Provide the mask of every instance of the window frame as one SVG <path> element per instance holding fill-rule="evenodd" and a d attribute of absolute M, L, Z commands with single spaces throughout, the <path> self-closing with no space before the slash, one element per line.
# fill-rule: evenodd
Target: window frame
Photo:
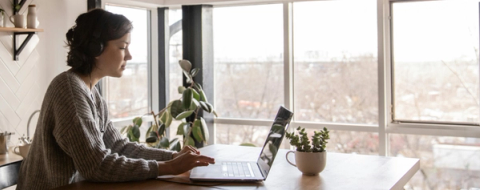
<path fill-rule="evenodd" d="M 292 120 L 291 125 L 294 126 L 300 125 L 312 129 L 320 129 L 327 126 L 330 130 L 352 131 L 361 132 L 375 132 L 379 134 L 379 155 L 384 156 L 388 156 L 388 140 L 389 134 L 402 134 L 465 137 L 473 137 L 478 138 L 480 135 L 480 127 L 473 125 L 466 125 L 451 123 L 447 124 L 414 122 L 410 123 L 394 121 L 392 115 L 393 95 L 392 71 L 391 14 L 391 3 L 396 2 L 433 1 L 432 0 L 377 0 L 377 22 L 378 52 L 377 56 L 378 60 L 378 100 L 379 120 L 378 125 L 355 124 L 312 122 L 303 122 Z M 293 2 L 312 1 L 310 0 L 259 0 L 255 2 L 249 1 L 233 1 L 197 0 L 193 1 L 185 0 L 180 3 L 185 4 L 212 4 L 214 8 L 219 7 L 241 6 L 246 5 L 259 5 L 273 3 L 283 3 L 284 41 L 284 99 L 285 107 L 290 109 L 294 108 L 293 95 L 293 61 L 292 57 L 293 53 L 293 31 L 292 24 Z M 178 1 L 166 0 L 160 5 L 152 5 L 148 3 L 142 3 L 138 1 L 135 3 L 122 3 L 125 5 L 147 8 L 151 11 L 151 34 L 156 34 L 157 24 L 156 7 L 161 6 L 165 7 L 178 8 L 182 5 L 180 5 Z M 219 117 L 214 119 L 215 124 L 247 125 L 262 126 L 269 126 L 273 120 L 240 119 Z M 152 64 L 152 82 L 150 87 L 152 90 L 152 109 L 158 111 L 158 73 L 154 72 L 158 70 L 158 65 Z M 150 35 L 151 41 L 151 50 L 158 48 L 157 39 L 156 35 Z M 152 63 L 157 63 L 158 59 L 157 54 L 151 53 Z M 123 126 L 122 121 L 116 121 L 116 126 Z M 106 0 L 106 2 L 118 5 L 114 0 Z M 124 119 L 125 123 L 131 123 L 131 119 Z M 215 127 L 213 129 L 215 135 Z"/>
<path fill-rule="evenodd" d="M 377 0 L 377 6 L 378 68 L 378 93 L 379 121 L 378 125 L 313 122 L 308 122 L 291 120 L 291 125 L 296 126 L 300 125 L 307 128 L 320 130 L 324 127 L 334 130 L 364 132 L 374 132 L 379 134 L 379 155 L 384 156 L 388 156 L 389 138 L 389 134 L 401 134 L 424 135 L 442 136 L 463 137 L 473 137 L 478 138 L 480 135 L 480 128 L 476 125 L 467 125 L 460 123 L 451 123 L 447 124 L 443 123 L 402 122 L 394 121 L 392 115 L 393 102 L 392 63 L 391 21 L 391 3 L 396 2 L 431 1 L 433 0 Z M 301 2 L 294 0 L 289 2 L 281 1 L 274 1 L 250 3 L 243 2 L 237 3 L 214 5 L 214 8 L 219 7 L 254 5 L 259 5 L 269 3 L 282 3 L 284 8 L 283 15 L 284 31 L 284 94 L 285 106 L 294 112 L 293 91 L 293 49 L 292 44 L 294 43 L 292 35 L 293 33 L 292 17 L 293 13 L 293 2 Z M 225 118 L 221 117 L 213 119 L 215 124 L 241 125 L 269 126 L 273 120 Z"/>

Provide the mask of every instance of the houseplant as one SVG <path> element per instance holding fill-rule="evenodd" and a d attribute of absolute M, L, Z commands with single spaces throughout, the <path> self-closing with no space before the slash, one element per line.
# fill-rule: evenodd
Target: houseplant
<path fill-rule="evenodd" d="M 195 146 L 195 141 L 207 143 L 206 142 L 209 138 L 209 133 L 207 125 L 203 117 L 197 116 L 200 110 L 217 115 L 212 104 L 209 103 L 201 85 L 194 81 L 194 77 L 199 73 L 200 69 L 196 68 L 192 68 L 192 64 L 187 60 L 180 60 L 179 64 L 183 72 L 187 79 L 187 87 L 181 86 L 178 87 L 178 92 L 183 96 L 180 98 L 172 101 L 163 109 L 157 113 L 152 112 L 154 124 L 149 127 L 146 134 L 146 143 L 152 147 L 170 149 L 180 151 L 182 147 L 188 145 Z M 127 135 L 128 138 L 132 141 L 138 141 L 140 134 L 139 128 L 142 122 L 142 118 L 135 118 L 133 121 L 133 125 L 126 126 L 122 129 L 122 133 Z M 183 142 L 176 138 L 169 140 L 165 132 L 167 128 L 169 128 L 173 120 L 177 120 L 182 121 L 177 128 L 176 135 L 183 135 Z M 185 119 L 190 116 L 190 120 Z"/>
<path fill-rule="evenodd" d="M 285 137 L 291 141 L 289 141 L 292 146 L 296 147 L 296 151 L 290 151 L 286 153 L 287 160 L 291 165 L 295 166 L 305 175 L 316 175 L 321 172 L 325 168 L 326 162 L 326 145 L 328 142 L 329 137 L 329 133 L 328 129 L 324 127 L 323 129 L 318 132 L 315 130 L 310 142 L 304 127 L 303 128 L 299 126 L 296 130 L 297 130 L 298 134 L 295 134 L 295 131 L 291 133 L 287 132 Z M 294 153 L 295 155 L 296 164 L 293 164 L 288 158 L 288 153 Z"/>

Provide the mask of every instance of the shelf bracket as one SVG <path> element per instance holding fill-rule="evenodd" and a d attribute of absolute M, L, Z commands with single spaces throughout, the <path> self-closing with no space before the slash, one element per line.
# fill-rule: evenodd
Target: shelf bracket
<path fill-rule="evenodd" d="M 36 32 L 14 32 L 13 37 L 13 45 L 14 53 L 13 58 L 16 62 L 18 59 L 18 57 L 21 52 L 32 37 L 35 33 Z M 17 40 L 17 35 L 28 35 L 25 40 L 21 43 L 20 47 L 17 50 L 16 38 Z"/>
<path fill-rule="evenodd" d="M 15 9 L 15 5 L 20 5 L 20 8 L 25 4 L 26 0 L 20 0 L 20 2 L 17 1 L 19 0 L 14 0 L 13 4 L 14 2 L 13 11 L 15 16 L 17 14 L 19 10 L 17 10 Z"/>

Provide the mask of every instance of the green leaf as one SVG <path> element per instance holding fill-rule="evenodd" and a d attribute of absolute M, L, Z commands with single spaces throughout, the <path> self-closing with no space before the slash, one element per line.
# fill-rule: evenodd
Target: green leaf
<path fill-rule="evenodd" d="M 151 136 L 153 136 L 149 133 L 151 132 L 154 125 L 151 125 L 147 130 L 145 137 L 146 138 L 147 138 Z"/>
<path fill-rule="evenodd" d="M 205 103 L 208 108 L 207 112 L 212 113 L 213 109 L 213 105 L 207 102 L 205 102 Z"/>
<path fill-rule="evenodd" d="M 198 92 L 196 92 L 198 91 L 192 88 L 192 90 L 193 98 L 198 101 L 200 101 L 200 96 Z"/>
<path fill-rule="evenodd" d="M 194 83 L 194 87 L 199 91 L 202 90 L 202 86 L 198 83 Z"/>
<path fill-rule="evenodd" d="M 188 145 L 195 146 L 195 142 L 194 142 L 193 138 L 189 137 L 186 137 L 185 144 L 186 147 Z"/>
<path fill-rule="evenodd" d="M 184 76 L 185 74 L 186 79 L 186 83 L 190 84 L 190 82 L 191 84 L 193 80 L 191 76 L 188 72 L 183 71 Z"/>
<path fill-rule="evenodd" d="M 170 144 L 169 141 L 169 139 L 165 137 L 163 137 L 160 141 L 160 146 L 163 148 L 168 148 Z"/>
<path fill-rule="evenodd" d="M 208 110 L 209 108 L 206 103 L 207 102 L 199 101 L 200 105 L 201 105 L 202 109 L 208 112 L 210 111 Z"/>
<path fill-rule="evenodd" d="M 132 141 L 133 143 L 133 137 L 134 139 L 133 135 L 134 137 L 132 130 L 131 129 L 127 131 L 127 137 L 131 143 Z"/>
<path fill-rule="evenodd" d="M 207 99 L 207 98 L 203 90 L 199 90 L 200 100 L 201 101 L 208 102 Z"/>
<path fill-rule="evenodd" d="M 202 134 L 206 142 L 207 141 L 209 140 L 209 132 L 208 127 L 203 117 L 201 117 L 198 119 L 202 122 L 201 123 Z"/>
<path fill-rule="evenodd" d="M 136 125 L 141 126 L 143 122 L 141 117 L 136 117 L 133 119 L 133 123 Z"/>
<path fill-rule="evenodd" d="M 172 145 L 171 145 L 170 149 L 173 150 L 180 152 L 181 150 L 181 146 L 180 142 L 177 141 L 177 142 Z"/>
<path fill-rule="evenodd" d="M 140 131 L 138 125 L 136 125 L 132 127 L 132 131 L 133 137 L 137 138 L 137 140 L 140 136 Z"/>
<path fill-rule="evenodd" d="M 190 111 L 185 111 L 181 113 L 174 119 L 179 120 L 180 120 L 185 118 L 191 115 L 194 111 L 195 110 L 188 110 Z"/>
<path fill-rule="evenodd" d="M 160 117 L 160 122 L 164 124 L 165 124 L 166 127 L 169 127 L 171 124 L 173 118 L 171 117 L 173 116 L 171 116 L 169 111 L 164 111 Z"/>
<path fill-rule="evenodd" d="M 193 104 L 195 104 L 196 107 L 200 106 L 200 104 L 198 100 L 194 99 L 192 99 L 193 101 L 192 100 Z"/>
<path fill-rule="evenodd" d="M 215 117 L 219 117 L 218 116 L 215 110 L 212 111 L 215 116 Z"/>
<path fill-rule="evenodd" d="M 196 120 L 193 125 L 192 130 L 193 137 L 198 141 L 196 142 L 200 142 L 205 141 L 204 137 L 202 133 L 201 125 L 202 125 L 200 120 Z"/>
<path fill-rule="evenodd" d="M 181 113 L 184 112 L 185 109 L 183 108 L 183 104 L 181 100 L 175 100 L 170 107 L 170 111 L 169 111 L 172 117 L 175 118 Z"/>
<path fill-rule="evenodd" d="M 178 142 L 179 139 L 177 138 L 175 138 L 170 141 L 170 145 L 174 144 L 174 143 Z"/>
<path fill-rule="evenodd" d="M 165 124 L 167 119 L 166 116 L 167 111 L 165 111 L 165 113 L 164 111 L 160 117 L 160 122 L 163 124 Z"/>
<path fill-rule="evenodd" d="M 180 126 L 179 124 L 177 130 L 177 135 L 181 135 L 185 134 L 184 130 L 182 129 L 184 129 L 184 125 L 187 125 L 187 123 L 183 122 L 181 124 L 180 122 Z"/>
<path fill-rule="evenodd" d="M 149 134 L 149 137 L 153 136 L 157 137 L 157 135 L 156 131 L 151 131 L 147 134 Z"/>
<path fill-rule="evenodd" d="M 179 64 L 183 71 L 190 72 L 192 68 L 192 65 L 190 61 L 186 60 L 179 60 Z"/>
<path fill-rule="evenodd" d="M 191 100 L 193 100 L 188 110 L 197 110 L 195 109 L 199 106 L 199 102 L 197 100 L 193 99 Z"/>
<path fill-rule="evenodd" d="M 194 77 L 199 73 L 200 69 L 199 68 L 195 68 L 193 69 L 192 69 L 190 73 L 191 73 L 192 77 Z"/>
<path fill-rule="evenodd" d="M 166 116 L 166 119 L 164 125 L 165 123 L 166 127 L 169 127 L 171 124 L 173 119 L 171 115 L 168 111 L 165 112 Z"/>
<path fill-rule="evenodd" d="M 158 140 L 156 136 L 151 136 L 147 138 L 146 137 L 146 142 L 149 143 L 153 143 L 157 141 Z"/>
<path fill-rule="evenodd" d="M 179 94 L 183 94 L 183 92 L 184 92 L 186 88 L 183 86 L 179 86 L 178 88 L 178 92 Z"/>
<path fill-rule="evenodd" d="M 163 136 L 165 132 L 165 127 L 166 129 L 165 124 L 161 124 L 158 130 L 158 134 L 161 136 Z"/>
<path fill-rule="evenodd" d="M 189 109 L 192 102 L 193 96 L 191 88 L 187 88 L 183 93 L 182 100 L 184 110 L 185 109 Z"/>

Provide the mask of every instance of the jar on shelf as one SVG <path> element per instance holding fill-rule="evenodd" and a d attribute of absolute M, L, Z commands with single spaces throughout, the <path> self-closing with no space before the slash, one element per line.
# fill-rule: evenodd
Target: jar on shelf
<path fill-rule="evenodd" d="M 38 23 L 36 13 L 36 5 L 32 4 L 28 6 L 27 23 L 27 28 L 29 28 L 33 29 L 37 28 Z"/>

